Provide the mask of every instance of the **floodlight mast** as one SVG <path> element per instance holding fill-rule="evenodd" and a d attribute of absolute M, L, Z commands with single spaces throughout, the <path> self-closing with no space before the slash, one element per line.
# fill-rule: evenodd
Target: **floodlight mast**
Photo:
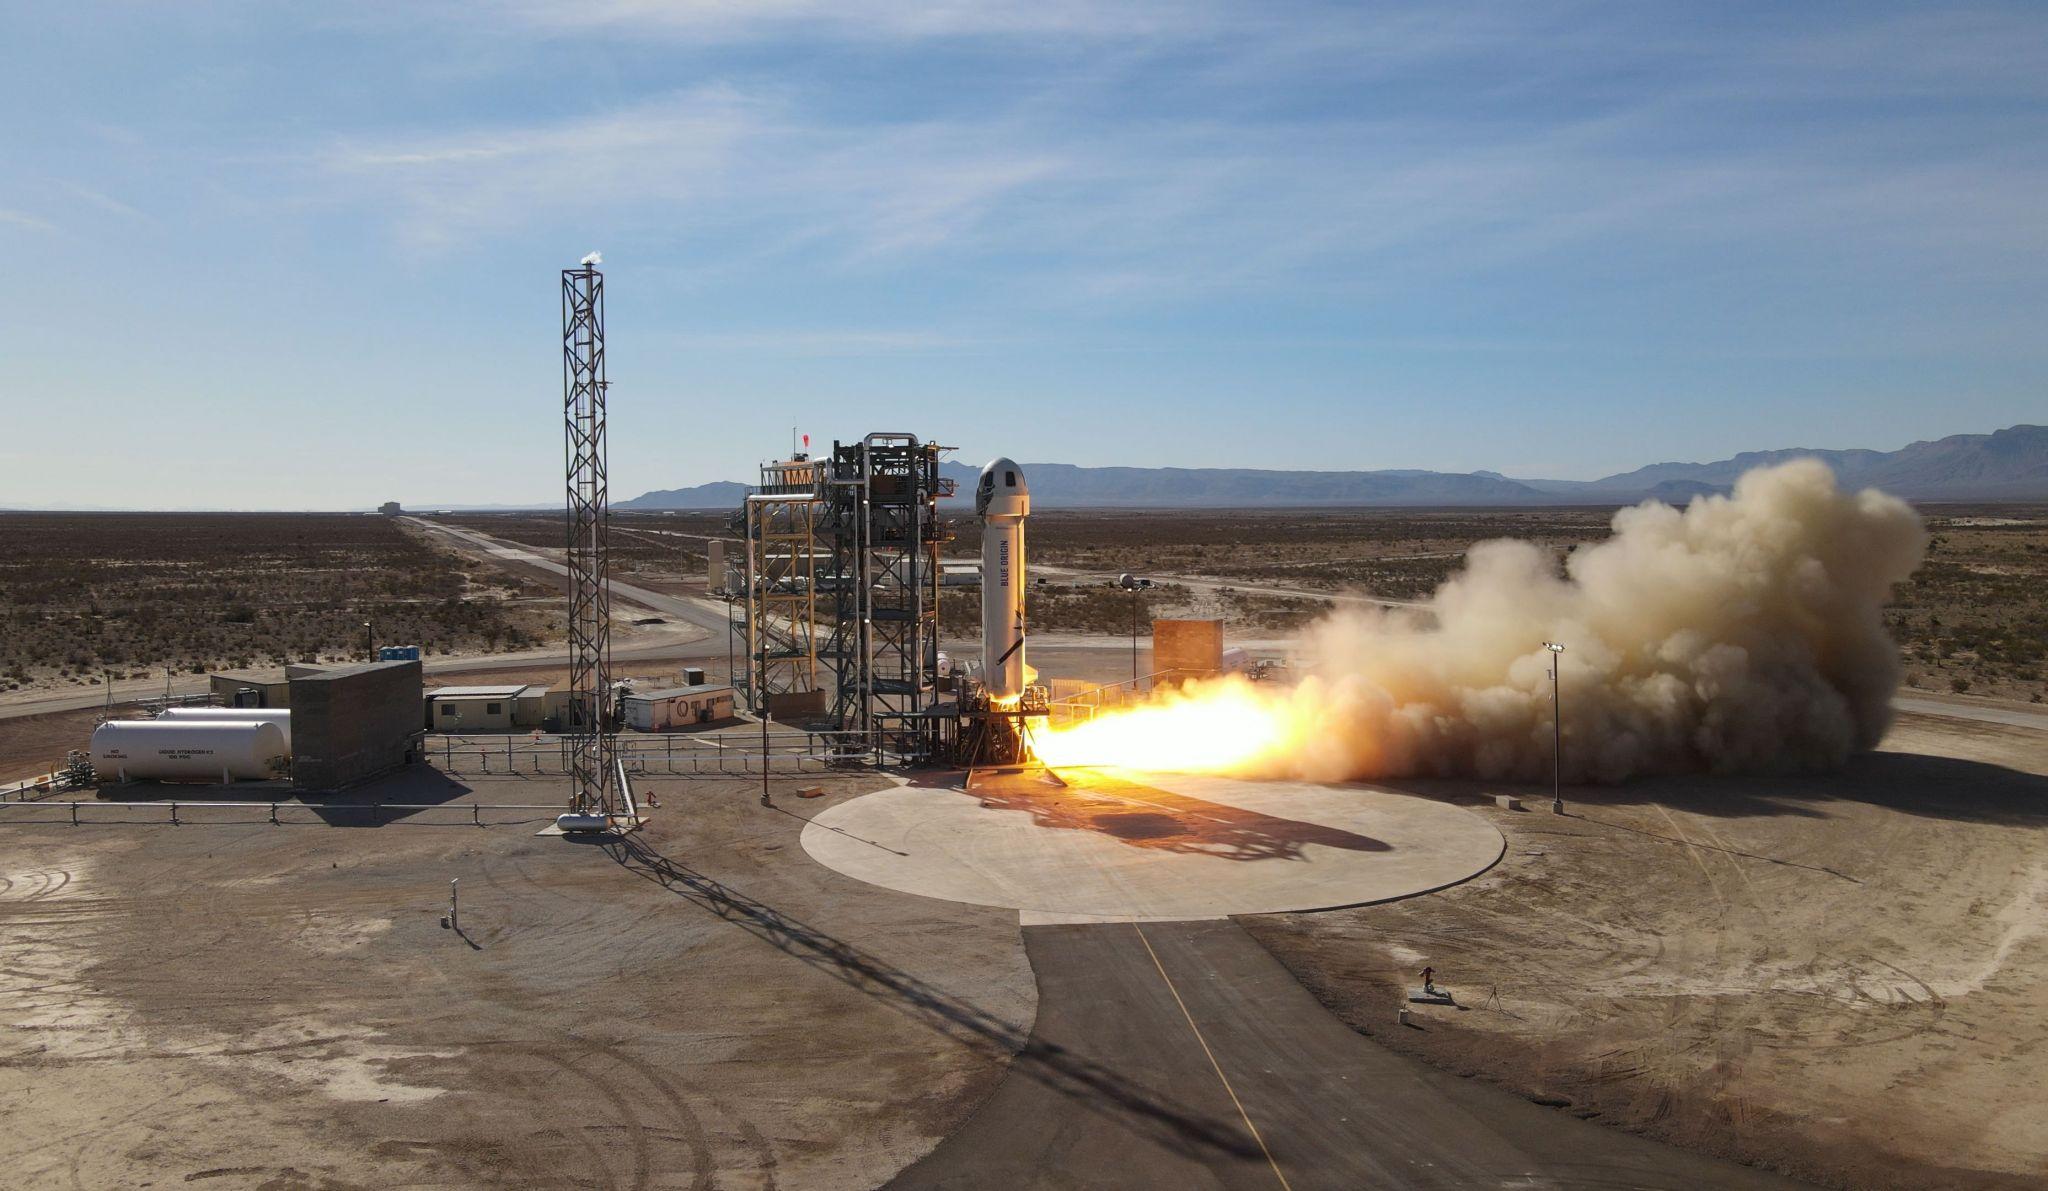
<path fill-rule="evenodd" d="M 592 253 L 576 268 L 562 271 L 566 508 L 570 670 L 567 742 L 572 783 L 570 814 L 607 817 L 619 812 L 612 716 L 608 555 L 608 493 L 605 409 L 607 387 L 603 321 L 604 275 L 597 270 L 598 254 Z"/>
<path fill-rule="evenodd" d="M 1553 813 L 1562 815 L 1564 811 L 1561 795 L 1560 769 L 1561 765 L 1561 721 L 1558 676 L 1560 656 L 1564 649 L 1563 645 L 1545 641 L 1542 646 L 1552 655 L 1551 673 L 1553 693 Z"/>

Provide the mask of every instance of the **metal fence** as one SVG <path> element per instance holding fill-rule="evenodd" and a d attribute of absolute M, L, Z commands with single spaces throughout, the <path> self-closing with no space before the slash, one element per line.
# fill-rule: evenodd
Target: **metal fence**
<path fill-rule="evenodd" d="M 165 710 L 177 707 L 204 707 L 223 706 L 211 691 L 186 694 L 170 694 L 147 697 L 133 701 L 135 706 L 152 716 L 159 715 Z"/>
<path fill-rule="evenodd" d="M 770 732 L 765 750 L 760 734 L 743 729 L 714 734 L 618 736 L 615 747 L 620 764 L 629 775 L 740 776 L 773 773 L 814 773 L 869 764 L 872 755 L 859 733 L 780 731 Z M 569 751 L 566 736 L 536 732 L 498 735 L 433 735 L 426 738 L 424 756 L 450 774 L 559 775 L 568 773 Z"/>

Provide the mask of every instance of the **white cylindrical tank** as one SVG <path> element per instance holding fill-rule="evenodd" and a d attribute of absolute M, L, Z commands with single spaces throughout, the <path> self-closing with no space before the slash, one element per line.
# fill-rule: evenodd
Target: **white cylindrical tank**
<path fill-rule="evenodd" d="M 288 751 L 291 743 L 291 714 L 289 709 L 274 709 L 207 707 L 172 707 L 159 714 L 158 721 L 171 720 L 182 722 L 265 722 L 275 724 L 283 734 Z"/>
<path fill-rule="evenodd" d="M 982 563 L 982 599 L 984 654 L 981 678 L 993 704 L 1015 703 L 1023 694 L 1027 679 L 1025 652 L 1025 520 L 1030 510 L 1028 489 L 1021 469 L 1009 458 L 998 458 L 987 464 L 979 478 L 976 495 L 976 512 L 983 522 Z"/>
<path fill-rule="evenodd" d="M 282 730 L 274 723 L 257 721 L 161 720 L 108 721 L 95 729 L 90 743 L 94 769 L 101 779 L 213 781 L 277 778 L 286 774 L 289 750 Z"/>

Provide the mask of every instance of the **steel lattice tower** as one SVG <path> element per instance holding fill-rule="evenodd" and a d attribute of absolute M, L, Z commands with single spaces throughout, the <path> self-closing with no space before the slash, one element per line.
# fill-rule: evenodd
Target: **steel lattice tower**
<path fill-rule="evenodd" d="M 861 733 L 879 761 L 926 761 L 940 750 L 939 723 L 931 714 L 937 705 L 938 604 L 941 545 L 951 537 L 938 513 L 938 501 L 953 493 L 952 481 L 939 476 L 940 455 L 949 449 L 908 434 L 876 433 L 853 445 L 835 442 L 829 470 L 827 524 L 833 536 L 827 575 L 835 596 L 834 627 L 824 652 L 838 673 L 834 712 L 842 729 Z"/>
<path fill-rule="evenodd" d="M 615 741 L 610 714 L 611 687 L 608 555 L 608 495 L 605 406 L 607 388 L 603 320 L 603 276 L 588 259 L 580 267 L 562 272 L 565 457 L 570 670 L 567 739 L 572 786 L 571 811 L 606 815 L 621 813 L 615 768 Z"/>

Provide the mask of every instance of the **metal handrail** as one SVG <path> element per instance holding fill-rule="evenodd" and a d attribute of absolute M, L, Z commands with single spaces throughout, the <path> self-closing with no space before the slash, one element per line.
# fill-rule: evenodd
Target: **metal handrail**
<path fill-rule="evenodd" d="M 1078 703 L 1107 690 L 1129 687 L 1135 692 L 1141 683 L 1149 683 L 1156 687 L 1159 679 L 1180 673 L 1180 671 L 1170 670 L 1156 672 L 1137 678 L 1108 683 L 1057 699 L 1048 701 L 1047 707 Z"/>

